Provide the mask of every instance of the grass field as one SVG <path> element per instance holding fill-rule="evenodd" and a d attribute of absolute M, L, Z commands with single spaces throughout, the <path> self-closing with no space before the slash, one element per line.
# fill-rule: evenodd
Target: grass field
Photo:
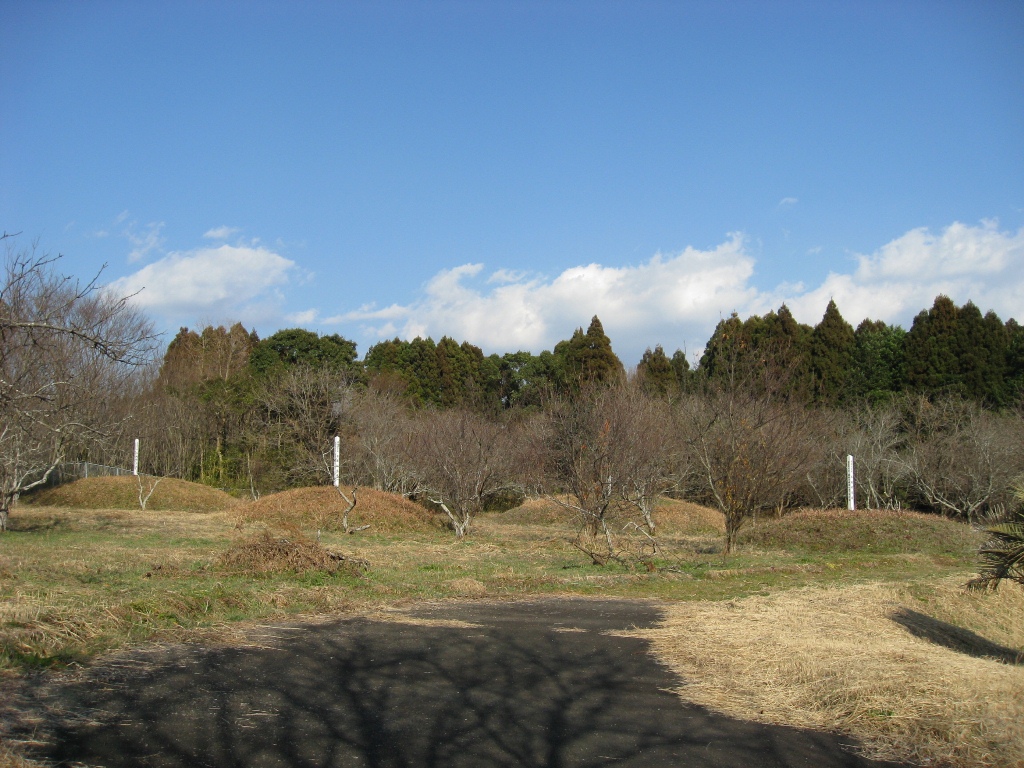
<path fill-rule="evenodd" d="M 458 542 L 433 515 L 406 500 L 363 490 L 351 525 L 371 524 L 370 529 L 347 536 L 337 523 L 344 506 L 333 488 L 301 489 L 240 505 L 230 499 L 213 511 L 203 488 L 169 487 L 182 510 L 131 507 L 124 489 L 73 486 L 13 510 L 10 531 L 0 537 L 0 676 L 82 662 L 97 654 L 150 641 L 240 642 L 253 622 L 345 612 L 368 614 L 418 601 L 560 595 L 654 598 L 669 602 L 665 626 L 647 632 L 656 653 L 686 681 L 680 696 L 740 717 L 837 730 L 861 739 L 869 754 L 936 765 L 1024 765 L 1024 591 L 1009 583 L 994 595 L 964 594 L 959 587 L 972 573 L 979 535 L 961 523 L 912 513 L 808 511 L 749 524 L 733 556 L 721 555 L 723 523 L 720 514 L 694 504 L 665 500 L 657 514 L 662 550 L 652 571 L 616 565 L 596 566 L 568 543 L 569 525 L 557 504 L 535 499 L 512 511 L 483 515 L 466 539 Z M 19 764 L 0 749 L 0 766 Z M 103 509 L 103 493 L 122 500 Z"/>

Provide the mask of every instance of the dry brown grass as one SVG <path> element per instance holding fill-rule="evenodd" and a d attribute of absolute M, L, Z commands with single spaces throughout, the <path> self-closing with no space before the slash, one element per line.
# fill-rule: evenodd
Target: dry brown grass
<path fill-rule="evenodd" d="M 219 559 L 220 566 L 231 571 L 255 574 L 265 574 L 289 572 L 300 574 L 316 571 L 331 573 L 346 571 L 358 576 L 365 564 L 363 560 L 349 557 L 325 548 L 318 542 L 309 538 L 296 529 L 285 535 L 278 535 L 266 530 L 238 539 Z"/>
<path fill-rule="evenodd" d="M 348 506 L 333 486 L 321 486 L 294 489 L 263 497 L 257 501 L 245 503 L 236 510 L 242 522 L 257 522 L 269 525 L 296 525 L 307 529 L 342 530 L 342 515 Z M 440 517 L 402 496 L 362 487 L 358 489 L 357 505 L 349 517 L 349 526 L 354 527 L 369 525 L 368 533 L 401 533 L 435 531 L 443 525 Z M 345 494 L 351 498 L 352 487 L 342 487 Z"/>
<path fill-rule="evenodd" d="M 45 764 L 27 759 L 17 754 L 0 742 L 0 768 L 42 768 Z"/>
<path fill-rule="evenodd" d="M 678 603 L 667 608 L 667 621 L 661 628 L 634 633 L 651 639 L 657 655 L 687 682 L 677 691 L 685 699 L 740 718 L 842 732 L 855 737 L 871 757 L 948 766 L 1024 766 L 1024 658 L 1018 656 L 1024 648 L 1024 590 L 1012 584 L 991 595 L 963 594 L 958 582 L 948 580 L 936 586 L 871 584 L 831 588 L 818 587 L 715 603 Z"/>
<path fill-rule="evenodd" d="M 693 535 L 725 532 L 724 516 L 716 510 L 686 501 L 664 498 L 658 501 L 653 516 L 659 532 L 671 535 Z M 517 508 L 490 516 L 502 522 L 515 525 L 548 526 L 572 526 L 573 513 L 552 499 L 542 497 L 529 499 Z"/>
<path fill-rule="evenodd" d="M 654 511 L 654 520 L 660 532 L 672 535 L 695 535 L 711 533 L 725 534 L 725 517 L 720 511 L 688 501 L 666 498 L 661 498 Z"/>
<path fill-rule="evenodd" d="M 490 515 L 494 518 L 510 525 L 549 526 L 558 527 L 569 523 L 571 516 L 567 510 L 551 499 L 542 497 L 527 499 L 519 506 L 504 512 Z"/>
<path fill-rule="evenodd" d="M 132 476 L 86 478 L 31 494 L 23 500 L 28 505 L 87 509 L 107 509 L 140 510 L 139 478 Z M 229 509 L 241 502 L 219 489 L 174 478 L 162 478 L 156 486 L 146 505 L 146 511 L 174 511 L 207 512 Z M 144 495 L 150 491 L 156 478 L 142 477 Z"/>

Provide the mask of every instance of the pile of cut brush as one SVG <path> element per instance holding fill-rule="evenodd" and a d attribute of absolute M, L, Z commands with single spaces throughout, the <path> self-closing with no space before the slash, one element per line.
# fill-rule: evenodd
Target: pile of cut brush
<path fill-rule="evenodd" d="M 342 572 L 357 576 L 365 572 L 369 564 L 365 560 L 327 549 L 318 542 L 296 530 L 284 533 L 265 530 L 238 540 L 219 559 L 220 566 L 231 571 L 265 575 L 288 572 L 302 574 L 318 571 L 334 574 Z"/>

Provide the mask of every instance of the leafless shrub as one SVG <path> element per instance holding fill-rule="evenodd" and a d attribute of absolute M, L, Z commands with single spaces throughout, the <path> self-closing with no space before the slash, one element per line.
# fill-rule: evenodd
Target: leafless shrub
<path fill-rule="evenodd" d="M 330 573 L 345 571 L 359 576 L 367 566 L 366 560 L 350 557 L 324 548 L 317 542 L 294 530 L 284 534 L 265 530 L 236 542 L 220 558 L 220 565 L 226 569 L 256 574 L 270 574 L 284 572 L 304 573 L 312 571 L 324 571 Z"/>

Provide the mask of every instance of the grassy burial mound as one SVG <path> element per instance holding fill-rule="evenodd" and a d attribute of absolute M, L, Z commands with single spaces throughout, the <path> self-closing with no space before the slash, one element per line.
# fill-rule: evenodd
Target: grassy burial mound
<path fill-rule="evenodd" d="M 716 510 L 690 502 L 662 497 L 657 503 L 653 516 L 659 534 L 687 536 L 724 533 L 724 516 Z M 492 516 L 494 520 L 514 525 L 545 526 L 571 526 L 573 522 L 573 512 L 550 498 L 540 497 L 526 500 L 522 505 L 506 512 L 496 513 Z"/>
<path fill-rule="evenodd" d="M 237 510 L 242 522 L 251 522 L 280 527 L 297 526 L 304 529 L 343 530 L 343 514 L 349 506 L 333 486 L 319 486 L 293 489 L 263 497 L 258 500 L 241 505 Z M 399 495 L 361 487 L 357 490 L 357 505 L 350 513 L 348 522 L 351 529 L 369 525 L 368 533 L 395 533 L 433 531 L 443 527 L 441 518 L 423 507 Z M 343 487 L 346 496 L 352 499 L 352 487 Z"/>
<path fill-rule="evenodd" d="M 147 511 L 168 511 L 209 512 L 230 509 L 241 502 L 223 491 L 211 487 L 174 478 L 164 478 L 124 476 L 86 478 L 32 493 L 23 498 L 24 502 L 31 505 L 88 509 L 111 509 L 140 510 L 140 480 L 142 497 L 149 496 L 145 506 Z"/>
<path fill-rule="evenodd" d="M 884 510 L 802 510 L 784 516 L 750 523 L 739 535 L 740 543 L 771 549 L 795 550 L 815 553 L 870 552 L 882 554 L 926 553 L 973 560 L 983 537 L 964 523 L 933 515 L 913 512 Z"/>

